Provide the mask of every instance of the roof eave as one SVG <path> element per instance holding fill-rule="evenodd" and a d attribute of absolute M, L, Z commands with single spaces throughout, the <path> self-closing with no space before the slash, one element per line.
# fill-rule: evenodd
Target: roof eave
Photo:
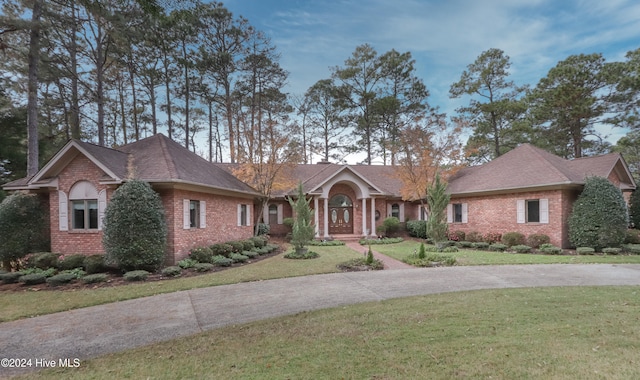
<path fill-rule="evenodd" d="M 564 189 L 579 189 L 585 184 L 578 182 L 561 182 L 555 183 L 541 185 L 495 189 L 491 189 L 472 191 L 452 193 L 448 193 L 452 197 L 464 197 L 488 195 L 494 195 L 510 193 L 517 193 L 537 191 L 548 191 Z"/>

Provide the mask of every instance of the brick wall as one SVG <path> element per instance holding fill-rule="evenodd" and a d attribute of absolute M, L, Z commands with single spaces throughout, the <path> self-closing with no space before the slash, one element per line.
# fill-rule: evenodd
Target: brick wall
<path fill-rule="evenodd" d="M 450 232 L 461 231 L 468 233 L 474 231 L 484 234 L 493 233 L 519 232 L 527 236 L 534 234 L 544 234 L 549 236 L 552 244 L 565 248 L 569 246 L 568 237 L 567 221 L 570 214 L 573 202 L 577 196 L 576 191 L 565 190 L 529 192 L 471 197 L 452 197 L 451 203 L 468 203 L 468 223 L 449 223 Z M 517 223 L 517 210 L 516 206 L 517 200 L 548 199 L 549 203 L 549 223 Z"/>

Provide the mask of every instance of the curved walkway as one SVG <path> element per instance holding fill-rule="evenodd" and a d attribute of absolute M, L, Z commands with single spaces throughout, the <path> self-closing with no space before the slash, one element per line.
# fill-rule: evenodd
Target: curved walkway
<path fill-rule="evenodd" d="M 0 357 L 55 360 L 70 358 L 84 359 L 189 335 L 225 326 L 331 307 L 411 296 L 448 292 L 483 289 L 561 286 L 610 285 L 640 285 L 640 265 L 525 265 L 450 267 L 404 270 L 339 273 L 244 283 L 183 291 L 80 309 L 0 324 Z M 9 376 L 20 372 L 0 367 L 0 377 Z"/>

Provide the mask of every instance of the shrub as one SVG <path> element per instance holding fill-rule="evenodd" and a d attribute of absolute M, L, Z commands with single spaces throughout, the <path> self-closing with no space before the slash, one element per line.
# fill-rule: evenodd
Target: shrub
<path fill-rule="evenodd" d="M 446 246 L 440 251 L 444 253 L 449 253 L 458 252 L 458 248 L 455 246 Z"/>
<path fill-rule="evenodd" d="M 190 258 L 186 258 L 182 260 L 180 260 L 177 264 L 178 266 L 183 269 L 187 269 L 191 268 L 196 264 L 199 262 L 195 260 Z"/>
<path fill-rule="evenodd" d="M 524 245 L 525 243 L 525 235 L 519 232 L 509 232 L 504 234 L 503 234 L 501 238 L 501 242 L 509 247 L 511 247 L 517 245 Z"/>
<path fill-rule="evenodd" d="M 206 272 L 211 271 L 214 267 L 214 265 L 210 263 L 197 263 L 193 268 L 195 271 L 200 272 Z"/>
<path fill-rule="evenodd" d="M 108 275 L 104 273 L 93 273 L 95 274 L 90 274 L 85 276 L 80 280 L 86 284 L 90 284 L 102 282 L 106 282 L 108 278 Z"/>
<path fill-rule="evenodd" d="M 69 270 L 77 268 L 84 268 L 84 263 L 86 256 L 81 254 L 76 254 L 72 255 L 66 256 L 58 262 L 58 270 Z"/>
<path fill-rule="evenodd" d="M 436 243 L 446 240 L 448 228 L 446 211 L 450 200 L 450 196 L 446 191 L 447 184 L 441 180 L 439 173 L 436 173 L 435 181 L 427 188 L 427 202 L 429 206 L 430 214 L 427 223 L 427 235 Z"/>
<path fill-rule="evenodd" d="M 359 242 L 360 245 L 366 245 L 387 244 L 393 244 L 402 242 L 404 239 L 400 237 L 396 237 L 398 238 L 394 238 L 372 239 L 361 239 Z"/>
<path fill-rule="evenodd" d="M 283 219 L 283 225 L 284 225 L 290 230 L 292 230 L 294 222 L 294 219 L 290 217 L 288 217 Z"/>
<path fill-rule="evenodd" d="M 41 253 L 35 254 L 28 259 L 28 267 L 36 268 L 44 270 L 50 268 L 58 268 L 58 255 L 50 252 Z"/>
<path fill-rule="evenodd" d="M 131 180 L 126 182 L 115 191 L 105 210 L 103 233 L 103 244 L 106 254 L 106 262 L 115 264 L 124 270 L 147 269 L 158 269 L 164 261 L 167 238 L 167 228 L 163 206 L 159 196 L 148 183 L 137 180 Z"/>
<path fill-rule="evenodd" d="M 241 241 L 243 245 L 243 247 L 242 251 L 249 251 L 254 248 L 255 248 L 255 244 L 254 243 L 251 239 L 249 239 Z"/>
<path fill-rule="evenodd" d="M 627 230 L 624 242 L 626 244 L 640 244 L 640 230 L 634 229 L 630 229 L 628 230 Z M 640 193 L 640 191 L 637 192 Z M 640 225 L 637 226 L 640 227 Z"/>
<path fill-rule="evenodd" d="M 213 255 L 211 248 L 207 247 L 199 247 L 191 250 L 190 253 L 189 258 L 198 262 L 203 263 L 210 263 Z"/>
<path fill-rule="evenodd" d="M 85 257 L 83 266 L 85 271 L 89 274 L 94 274 L 104 272 L 106 268 L 104 255 L 98 254 Z"/>
<path fill-rule="evenodd" d="M 465 237 L 467 241 L 474 243 L 477 242 L 482 242 L 483 240 L 483 235 L 476 231 L 472 231 L 472 232 L 467 233 Z"/>
<path fill-rule="evenodd" d="M 624 241 L 629 222 L 626 204 L 620 190 L 605 178 L 599 177 L 588 177 L 585 182 L 584 190 L 574 204 L 572 213 L 569 218 L 569 238 L 572 244 L 579 247 L 592 247 L 597 250 L 607 247 L 619 247 Z"/>
<path fill-rule="evenodd" d="M 465 235 L 464 231 L 453 231 L 455 232 L 450 232 L 448 235 L 448 239 L 451 241 L 464 241 L 465 239 Z"/>
<path fill-rule="evenodd" d="M 509 247 L 505 244 L 495 243 L 493 244 L 492 244 L 487 248 L 491 251 L 503 252 Z"/>
<path fill-rule="evenodd" d="M 418 254 L 418 258 L 421 259 L 425 259 L 426 257 L 426 251 L 424 243 L 421 243 L 420 248 Z"/>
<path fill-rule="evenodd" d="M 232 249 L 229 255 L 232 253 L 237 253 L 242 252 L 244 248 L 244 244 L 242 242 L 238 241 L 233 241 L 226 243 L 232 247 Z"/>
<path fill-rule="evenodd" d="M 640 191 L 634 191 L 631 195 L 629 202 L 629 211 L 630 221 L 631 225 L 635 228 L 640 228 Z M 633 243 L 636 244 L 638 243 Z"/>
<path fill-rule="evenodd" d="M 582 255 L 591 255 L 595 253 L 595 249 L 590 247 L 577 247 L 576 250 L 577 254 Z"/>
<path fill-rule="evenodd" d="M 20 272 L 9 272 L 1 274 L 0 275 L 0 281 L 1 281 L 6 284 L 16 283 L 23 274 Z"/>
<path fill-rule="evenodd" d="M 295 217 L 294 223 L 292 229 L 291 242 L 297 252 L 302 254 L 302 251 L 309 241 L 313 240 L 315 233 L 315 229 L 313 223 L 313 214 L 310 206 L 311 198 L 307 199 L 303 190 L 302 182 L 299 182 L 296 199 L 290 197 L 288 200 L 291 207 L 294 213 Z"/>
<path fill-rule="evenodd" d="M 311 246 L 344 246 L 345 242 L 338 240 L 311 240 L 308 245 Z"/>
<path fill-rule="evenodd" d="M 229 258 L 233 260 L 233 262 L 239 263 L 240 262 L 246 262 L 248 259 L 248 257 L 240 253 L 232 253 Z"/>
<path fill-rule="evenodd" d="M 636 254 L 634 255 L 640 254 L 640 244 L 628 244 L 623 246 L 623 251 L 624 251 L 630 254 Z"/>
<path fill-rule="evenodd" d="M 532 234 L 527 237 L 527 239 L 526 244 L 532 247 L 533 248 L 538 248 L 544 244 L 549 244 L 550 242 L 550 238 L 548 235 L 542 234 Z"/>
<path fill-rule="evenodd" d="M 259 256 L 258 252 L 254 251 L 243 251 L 241 254 L 248 257 L 249 258 L 253 258 Z"/>
<path fill-rule="evenodd" d="M 516 245 L 511 247 L 512 250 L 518 253 L 529 253 L 532 251 L 532 247 L 525 245 Z"/>
<path fill-rule="evenodd" d="M 460 248 L 471 248 L 473 243 L 469 241 L 458 241 L 457 243 L 456 241 L 456 246 L 458 246 Z"/>
<path fill-rule="evenodd" d="M 612 248 L 611 247 L 602 249 L 603 254 L 613 255 L 617 255 L 621 253 L 622 252 L 622 248 Z"/>
<path fill-rule="evenodd" d="M 445 266 L 452 266 L 456 264 L 456 260 L 455 257 L 434 253 L 429 253 L 424 259 L 414 258 L 408 258 L 403 261 L 414 266 L 422 267 Z"/>
<path fill-rule="evenodd" d="M 406 228 L 409 236 L 418 238 L 423 239 L 427 239 L 426 228 L 426 221 L 418 220 L 412 220 L 406 222 Z"/>
<path fill-rule="evenodd" d="M 270 232 L 270 225 L 263 223 L 259 223 L 258 226 L 257 235 L 260 236 L 268 235 Z"/>
<path fill-rule="evenodd" d="M 33 285 L 45 283 L 47 278 L 46 274 L 42 272 L 38 273 L 34 273 L 23 275 L 19 277 L 18 281 L 26 285 Z"/>
<path fill-rule="evenodd" d="M 483 236 L 482 240 L 487 243 L 492 244 L 501 241 L 501 234 L 499 233 L 488 233 Z"/>
<path fill-rule="evenodd" d="M 337 268 L 342 271 L 351 271 L 374 270 L 383 270 L 384 264 L 380 260 L 374 259 L 371 263 L 367 263 L 367 259 L 360 257 L 338 264 Z"/>
<path fill-rule="evenodd" d="M 544 254 L 557 255 L 562 254 L 563 250 L 560 248 L 548 243 L 544 243 L 546 244 L 543 244 L 539 247 L 540 251 L 544 253 Z"/>
<path fill-rule="evenodd" d="M 75 273 L 69 272 L 63 272 L 65 273 L 60 273 L 51 277 L 47 278 L 46 281 L 50 286 L 58 286 L 63 285 L 69 283 L 78 278 Z"/>
<path fill-rule="evenodd" d="M 280 248 L 279 245 L 273 244 L 268 244 L 264 247 L 266 248 L 270 251 L 268 252 L 272 252 Z"/>
<path fill-rule="evenodd" d="M 213 256 L 212 263 L 213 264 L 217 266 L 225 267 L 229 266 L 233 264 L 233 260 L 224 256 L 220 255 Z"/>
<path fill-rule="evenodd" d="M 81 268 L 73 268 L 75 269 L 65 270 L 59 273 L 68 273 L 73 275 L 77 278 L 80 278 L 86 275 L 86 272 Z"/>
<path fill-rule="evenodd" d="M 271 251 L 268 247 L 265 247 L 261 248 L 256 248 L 255 251 L 260 255 L 264 255 L 270 253 Z"/>
<path fill-rule="evenodd" d="M 396 217 L 389 217 L 385 219 L 384 220 L 382 225 L 384 229 L 385 235 L 390 236 L 394 235 L 399 231 L 400 227 L 400 222 L 398 218 Z"/>
<path fill-rule="evenodd" d="M 233 252 L 233 246 L 229 244 L 225 243 L 218 243 L 213 245 L 210 247 L 212 255 L 218 255 L 227 256 Z"/>
<path fill-rule="evenodd" d="M 262 236 L 257 236 L 250 238 L 256 248 L 260 248 L 264 247 L 267 243 L 267 239 Z"/>
<path fill-rule="evenodd" d="M 132 281 L 130 282 L 139 281 L 145 281 L 148 277 L 150 273 L 148 271 L 144 270 L 133 270 L 135 271 L 130 271 L 125 273 L 123 276 L 126 281 Z"/>
<path fill-rule="evenodd" d="M 490 245 L 489 243 L 485 242 L 476 242 L 472 243 L 472 248 L 483 250 L 488 248 Z"/>
<path fill-rule="evenodd" d="M 7 270 L 16 265 L 17 261 L 29 253 L 50 250 L 50 243 L 47 228 L 49 222 L 48 209 L 42 205 L 40 198 L 36 195 L 29 195 L 21 193 L 15 193 L 5 198 L 0 205 L 0 250 L 0 261 Z"/>
<path fill-rule="evenodd" d="M 162 275 L 168 277 L 176 277 L 180 276 L 182 272 L 182 268 L 179 266 L 168 266 L 170 267 L 163 268 L 161 272 Z"/>
<path fill-rule="evenodd" d="M 313 259 L 319 257 L 319 255 L 317 252 L 309 251 L 301 253 L 294 251 L 288 253 L 284 255 L 284 258 L 291 259 L 304 259 L 302 260 L 309 259 Z"/>

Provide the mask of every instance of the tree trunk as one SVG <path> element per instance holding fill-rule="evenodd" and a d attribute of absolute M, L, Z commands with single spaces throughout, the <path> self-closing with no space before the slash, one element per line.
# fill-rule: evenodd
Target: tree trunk
<path fill-rule="evenodd" d="M 38 92 L 38 69 L 40 42 L 40 28 L 41 6 L 41 0 L 35 0 L 33 4 L 28 59 L 28 97 L 27 128 L 28 142 L 27 165 L 27 176 L 32 177 L 37 173 L 39 166 L 38 125 L 38 106 L 37 102 Z"/>

